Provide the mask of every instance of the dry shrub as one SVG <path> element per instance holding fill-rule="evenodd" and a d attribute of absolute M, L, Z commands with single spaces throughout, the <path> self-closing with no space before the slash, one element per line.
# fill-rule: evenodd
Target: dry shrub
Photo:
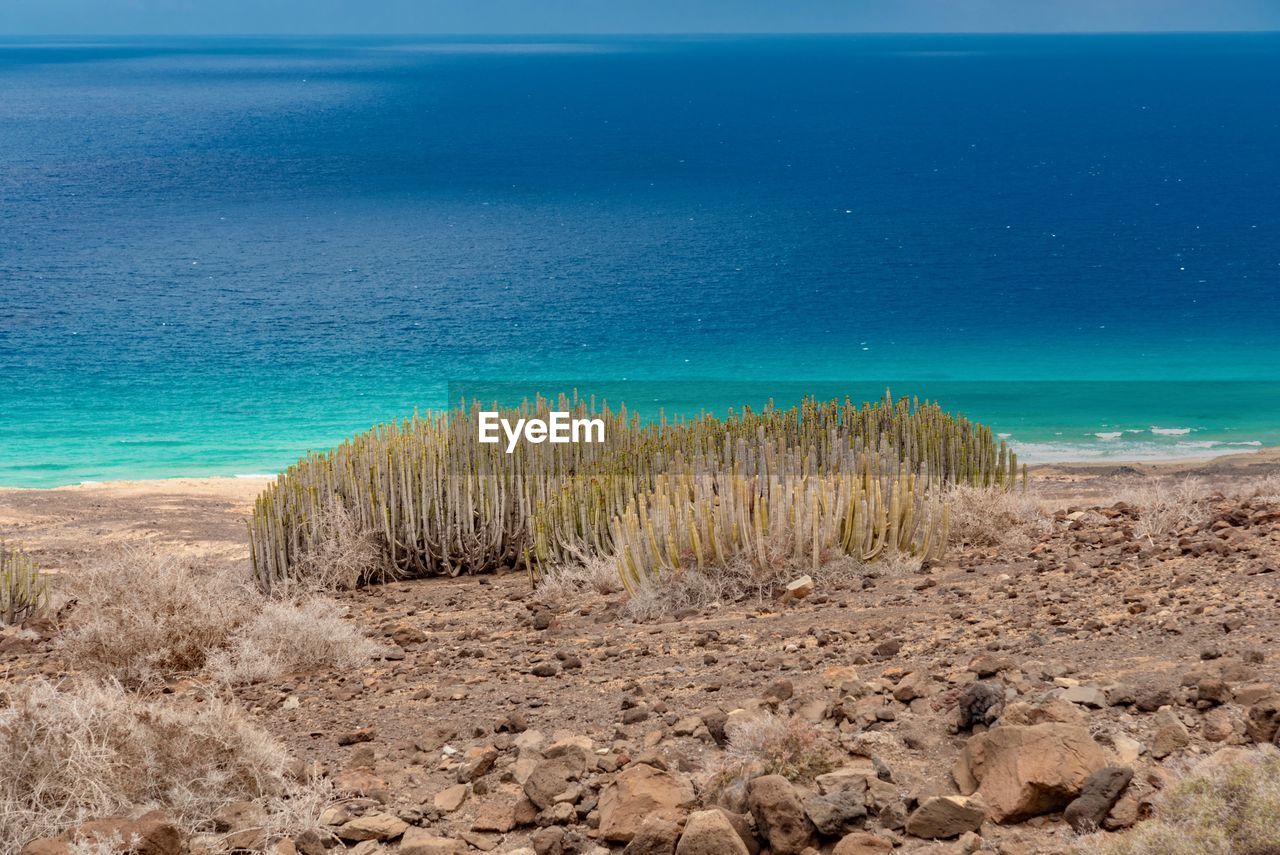
<path fill-rule="evenodd" d="M 1234 492 L 1240 497 L 1257 500 L 1268 503 L 1280 502 L 1280 473 L 1272 473 L 1267 475 L 1247 479 L 1242 482 Z"/>
<path fill-rule="evenodd" d="M 1208 507 L 1205 500 L 1208 489 L 1203 481 L 1188 477 L 1181 479 L 1165 479 L 1129 482 L 1118 492 L 1117 499 L 1137 508 L 1138 518 L 1133 526 L 1135 534 L 1151 542 L 1178 530 L 1205 522 L 1208 517 Z"/>
<path fill-rule="evenodd" d="M 851 556 L 839 556 L 823 563 L 815 571 L 807 562 L 783 564 L 767 574 L 743 560 L 735 560 L 725 566 L 686 570 L 662 576 L 655 580 L 643 580 L 630 595 L 623 609 L 623 614 L 638 623 L 666 619 L 682 613 L 746 601 L 765 603 L 774 600 L 788 582 L 802 575 L 810 575 L 818 590 L 861 589 L 863 577 L 897 577 L 915 572 L 922 566 L 923 557 L 904 552 L 893 552 L 867 563 Z"/>
<path fill-rule="evenodd" d="M 950 538 L 953 543 L 968 546 L 986 547 L 1009 546 L 1028 546 L 1050 531 L 1050 522 L 1032 496 L 1023 491 L 957 485 L 948 490 L 946 498 L 950 508 Z"/>
<path fill-rule="evenodd" d="M 216 678 L 233 684 L 266 680 L 287 673 L 322 667 L 355 668 L 365 665 L 378 648 L 343 618 L 342 607 L 328 598 L 310 595 L 298 600 L 268 600 L 228 573 L 202 573 L 182 558 L 146 552 L 126 552 L 98 563 L 69 581 L 78 599 L 77 622 L 62 641 L 67 655 L 85 672 L 135 688 L 157 684 L 178 675 L 207 671 Z"/>
<path fill-rule="evenodd" d="M 1202 774 L 1193 774 L 1175 785 L 1157 806 L 1156 817 L 1121 835 L 1092 835 L 1080 841 L 1082 850 L 1107 855 L 1263 855 L 1280 851 L 1280 753 L 1269 747 L 1252 753 L 1243 761 Z"/>
<path fill-rule="evenodd" d="M 376 534 L 362 529 L 352 512 L 343 505 L 334 504 L 319 512 L 315 523 L 318 533 L 307 550 L 299 556 L 290 575 L 273 582 L 270 590 L 273 595 L 293 597 L 310 593 L 328 593 L 353 589 L 367 582 L 383 582 L 391 575 L 385 549 Z"/>
<path fill-rule="evenodd" d="M 321 667 L 348 668 L 356 669 L 365 666 L 381 649 L 343 619 L 344 609 L 331 599 L 320 597 L 312 597 L 299 602 L 268 601 L 253 618 L 236 628 L 225 649 L 214 651 L 208 656 L 208 670 L 212 676 L 227 683 L 240 684 L 269 680 L 284 674 Z"/>
<path fill-rule="evenodd" d="M 266 800 L 267 821 L 264 830 L 269 841 L 275 841 L 285 837 L 296 838 L 305 832 L 315 832 L 322 838 L 338 842 L 331 829 L 321 822 L 321 817 L 326 809 L 347 799 L 341 798 L 332 781 L 327 778 L 315 776 L 302 781 L 289 781 L 283 794 L 271 797 Z"/>
<path fill-rule="evenodd" d="M 756 777 L 776 774 L 798 783 L 810 783 L 819 775 L 832 771 L 838 764 L 837 748 L 811 723 L 797 716 L 783 718 L 766 711 L 761 711 L 726 726 L 727 743 L 724 754 L 709 769 L 709 788 L 714 795 L 742 785 Z"/>
<path fill-rule="evenodd" d="M 622 613 L 636 622 L 659 620 L 689 611 L 699 611 L 705 608 L 738 601 L 759 586 L 752 583 L 751 569 L 742 563 L 735 563 L 723 568 L 716 568 L 712 571 L 688 570 L 662 578 L 660 582 L 642 584 L 629 596 Z"/>
<path fill-rule="evenodd" d="M 76 685 L 63 688 L 41 681 L 10 689 L 7 707 L 0 709 L 0 833 L 0 852 L 16 852 L 30 839 L 58 834 L 68 827 L 91 818 L 135 813 L 160 807 L 187 830 L 194 830 L 218 808 L 232 801 L 282 796 L 287 792 L 285 774 L 288 759 L 283 747 L 235 708 L 210 697 L 183 704 L 173 699 L 155 701 L 127 692 L 118 683 Z"/>
<path fill-rule="evenodd" d="M 537 581 L 534 597 L 541 602 L 560 602 L 585 592 L 607 595 L 619 592 L 622 588 L 615 561 L 601 557 L 590 557 L 582 561 L 556 564 L 544 569 Z"/>
<path fill-rule="evenodd" d="M 210 652 L 227 644 L 236 628 L 250 617 L 253 608 L 252 591 L 228 573 L 198 571 L 186 558 L 133 549 L 105 557 L 78 574 L 68 574 L 68 589 L 77 600 L 76 622 L 63 639 L 64 648 L 77 667 L 89 673 L 134 687 L 202 669 Z"/>

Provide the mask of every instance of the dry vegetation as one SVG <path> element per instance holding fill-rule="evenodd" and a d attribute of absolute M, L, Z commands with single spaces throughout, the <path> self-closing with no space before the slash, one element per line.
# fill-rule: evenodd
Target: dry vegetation
<path fill-rule="evenodd" d="M 950 539 L 952 544 L 959 546 L 992 547 L 1000 546 L 1021 547 L 1029 545 L 1038 537 L 1049 530 L 1049 521 L 1040 509 L 1035 497 L 1022 490 L 1006 490 L 957 485 L 949 489 L 946 497 L 950 510 Z"/>
<path fill-rule="evenodd" d="M 90 818 L 127 814 L 154 807 L 164 808 L 176 820 L 194 831 L 214 811 L 230 801 L 286 794 L 286 752 L 272 737 L 248 721 L 238 709 L 209 696 L 194 704 L 149 700 L 112 683 L 84 683 L 66 687 L 37 682 L 10 690 L 7 707 L 0 711 L 0 811 L 0 851 L 17 852 L 28 839 L 57 833 L 69 826 Z"/>
<path fill-rule="evenodd" d="M 780 775 L 793 782 L 810 783 L 819 775 L 829 772 L 838 765 L 839 753 L 812 723 L 797 716 L 782 717 L 766 711 L 761 711 L 728 724 L 725 729 L 727 740 L 725 752 L 709 770 L 708 788 L 713 792 L 722 792 L 741 787 L 754 778 L 766 775 Z"/>
<path fill-rule="evenodd" d="M 1145 480 L 1128 484 L 1119 492 L 1118 499 L 1138 509 L 1139 517 L 1134 526 L 1134 533 L 1150 542 L 1165 535 L 1202 522 L 1207 514 L 1205 499 L 1209 490 L 1202 480 L 1191 478 L 1184 478 L 1177 480 Z"/>
<path fill-rule="evenodd" d="M 135 688 L 159 685 L 177 676 L 206 672 L 217 680 L 234 683 L 255 682 L 302 669 L 324 667 L 357 668 L 367 662 L 379 649 L 342 617 L 342 609 L 332 600 L 315 594 L 294 600 L 268 600 L 245 582 L 227 571 L 205 571 L 181 559 L 152 552 L 133 551 L 118 554 L 92 566 L 69 582 L 77 601 L 76 613 L 63 642 L 65 650 L 85 672 Z"/>
<path fill-rule="evenodd" d="M 202 572 L 185 559 L 158 553 L 133 550 L 106 556 L 68 580 L 68 591 L 77 601 L 74 626 L 64 637 L 65 652 L 86 672 L 133 687 L 162 682 L 175 675 L 197 671 L 203 668 L 210 652 L 226 646 L 237 628 L 249 618 L 252 609 L 251 590 L 228 573 Z"/>
<path fill-rule="evenodd" d="M 301 602 L 267 602 L 253 618 L 237 628 L 226 647 L 212 652 L 208 658 L 208 671 L 217 679 L 230 683 L 249 683 L 268 680 L 288 673 L 321 667 L 359 669 L 379 651 L 379 647 L 361 634 L 349 623 L 343 620 L 343 609 L 329 599 L 312 598 Z"/>
<path fill-rule="evenodd" d="M 54 834 L 88 818 L 162 808 L 189 832 L 207 831 L 210 815 L 233 800 L 252 799 L 267 809 L 267 840 L 318 827 L 320 813 L 336 799 L 332 782 L 297 782 L 285 773 L 290 764 L 281 745 L 212 693 L 320 668 L 358 670 L 380 651 L 325 593 L 379 578 L 384 549 L 340 508 L 320 519 L 321 535 L 299 559 L 297 577 L 284 577 L 266 598 L 239 574 L 152 552 L 119 552 L 66 579 L 66 590 L 76 601 L 60 641 L 65 656 L 97 681 L 60 685 L 40 681 L 13 688 L 0 704 L 0 852 L 16 851 L 30 838 Z M 1280 850 L 1280 752 L 1267 750 L 1238 765 L 1190 776 L 1165 796 L 1156 818 L 1121 836 L 1082 838 L 1079 845 L 1095 855 L 1265 855 Z M 765 568 L 744 558 L 637 577 L 622 612 L 634 621 L 661 619 L 753 598 L 771 601 L 795 575 L 810 574 L 821 592 L 860 590 L 868 576 L 894 577 L 921 570 L 921 556 L 895 549 L 870 562 L 832 550 L 815 565 L 812 554 L 789 547 Z M 761 775 L 777 774 L 802 784 L 838 766 L 842 753 L 806 719 L 754 710 L 727 723 L 725 753 L 706 768 L 708 792 L 726 793 Z M 1056 530 L 1032 493 L 954 485 L 946 490 L 952 546 L 1021 551 Z M 1165 480 L 1127 483 L 1118 498 L 1137 510 L 1132 533 L 1150 543 L 1211 519 L 1208 488 L 1201 480 Z M 617 564 L 611 556 L 547 566 L 533 599 L 546 603 L 570 603 L 584 591 L 616 597 L 622 590 Z M 1271 501 L 1280 495 L 1280 476 L 1248 482 L 1241 493 Z M 192 677 L 196 690 L 158 701 L 144 693 Z M 126 841 L 76 844 L 75 855 L 105 855 Z"/>
<path fill-rule="evenodd" d="M 1237 763 L 1190 774 L 1175 786 L 1159 804 L 1155 818 L 1118 837 L 1097 835 L 1082 841 L 1082 848 L 1098 855 L 1269 855 L 1280 851 L 1280 751 L 1267 747 L 1248 754 Z"/>
<path fill-rule="evenodd" d="M 388 577 L 390 568 L 386 565 L 385 550 L 376 535 L 361 528 L 354 516 L 344 505 L 335 505 L 324 508 L 317 516 L 318 535 L 298 558 L 298 572 L 279 581 L 273 591 L 276 596 L 292 596 L 350 590 L 365 581 L 382 582 Z"/>
<path fill-rule="evenodd" d="M 289 760 L 280 744 L 246 719 L 238 707 L 205 692 L 188 701 L 150 699 L 146 693 L 184 675 L 236 685 L 318 668 L 360 669 L 380 649 L 344 617 L 345 610 L 331 599 L 313 593 L 290 600 L 269 600 L 231 570 L 202 568 L 185 559 L 150 551 L 125 551 L 103 558 L 66 581 L 75 605 L 62 637 L 62 651 L 91 681 L 58 686 L 41 681 L 13 688 L 0 712 L 0 852 L 17 852 L 28 839 L 55 834 L 87 819 L 161 808 L 189 832 L 200 831 L 214 811 L 232 801 L 254 798 L 267 807 L 269 836 L 315 827 L 320 811 L 334 799 L 330 784 L 291 782 L 284 773 Z M 89 855 L 112 850 L 112 840 L 78 844 Z"/>

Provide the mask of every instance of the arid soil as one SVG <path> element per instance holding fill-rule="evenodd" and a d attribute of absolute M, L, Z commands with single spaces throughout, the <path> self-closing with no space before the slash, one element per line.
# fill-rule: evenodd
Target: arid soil
<path fill-rule="evenodd" d="M 1210 492 L 1277 470 L 1274 457 L 1167 468 L 1058 467 L 1036 471 L 1031 490 L 1051 516 L 1039 529 L 998 546 L 959 546 L 934 565 L 898 573 L 873 569 L 839 584 L 821 583 L 805 596 L 712 605 L 659 622 L 635 623 L 623 615 L 624 595 L 587 590 L 553 599 L 534 592 L 523 575 L 402 582 L 340 595 L 355 620 L 386 652 L 361 671 L 308 673 L 234 690 L 238 700 L 309 768 L 352 795 L 325 816 L 334 833 L 359 852 L 538 852 L 632 852 L 837 852 L 1068 852 L 1077 838 L 1062 815 L 1088 776 L 1105 766 L 1132 770 L 1132 781 L 1108 795 L 1105 775 L 1091 779 L 1104 828 L 1120 830 L 1140 820 L 1175 774 L 1223 747 L 1274 740 L 1280 681 L 1280 501 L 1220 495 L 1208 500 L 1198 521 L 1176 532 L 1142 537 L 1136 508 L 1113 501 L 1120 486 L 1171 475 L 1197 474 Z M 212 563 L 245 561 L 245 517 L 260 482 L 212 479 L 0 493 L 0 533 L 26 542 L 39 563 L 72 574 L 99 549 L 144 542 L 203 555 Z M 726 812 L 714 817 L 711 773 L 726 761 L 726 735 L 763 712 L 812 724 L 806 731 L 835 746 L 829 774 L 794 786 L 771 776 L 717 794 Z M 57 627 L 48 625 L 0 634 L 0 682 L 75 672 L 57 648 Z M 1004 746 L 981 734 L 996 722 L 1023 741 Z M 315 840 L 288 843 L 306 853 Z"/>

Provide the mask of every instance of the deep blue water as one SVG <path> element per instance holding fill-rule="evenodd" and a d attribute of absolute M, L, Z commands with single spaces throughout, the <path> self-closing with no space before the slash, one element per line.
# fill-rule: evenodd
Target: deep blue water
<path fill-rule="evenodd" d="M 992 424 L 1032 458 L 1192 454 L 1280 443 L 1280 35 L 1151 36 L 897 36 L 727 39 L 0 41 L 0 485 L 46 485 L 113 478 L 273 471 L 374 422 L 445 402 L 450 381 L 528 379 L 584 387 L 625 378 L 671 384 L 644 406 L 700 404 L 727 407 L 745 382 L 761 397 L 802 387 L 927 394 Z"/>

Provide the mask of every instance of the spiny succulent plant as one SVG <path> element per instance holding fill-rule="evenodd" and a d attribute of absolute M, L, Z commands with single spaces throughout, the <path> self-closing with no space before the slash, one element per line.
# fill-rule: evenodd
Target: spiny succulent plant
<path fill-rule="evenodd" d="M 380 578 L 403 578 L 521 568 L 535 575 L 540 565 L 595 555 L 619 555 L 630 521 L 687 493 L 691 500 L 671 529 L 676 548 L 646 552 L 655 561 L 672 563 L 683 548 L 681 538 L 698 538 L 699 547 L 730 549 L 730 540 L 711 541 L 708 525 L 769 525 L 769 530 L 818 521 L 820 550 L 838 547 L 854 555 L 894 548 L 926 553 L 940 548 L 941 512 L 924 498 L 936 486 L 947 482 L 1010 488 L 1016 479 L 1016 459 L 988 428 L 942 411 L 937 404 L 888 397 L 876 402 L 805 400 L 798 408 L 731 411 L 726 417 L 644 420 L 622 409 L 563 394 L 555 402 L 540 397 L 517 408 L 498 409 L 503 419 L 546 418 L 553 410 L 605 421 L 603 443 L 517 443 L 513 450 L 477 441 L 478 404 L 416 415 L 398 423 L 380 425 L 324 453 L 311 453 L 283 473 L 258 499 L 250 526 L 254 575 L 265 590 L 290 579 L 321 537 L 326 510 L 336 504 L 380 542 L 388 557 Z"/>
<path fill-rule="evenodd" d="M 17 545 L 0 541 L 0 624 L 17 624 L 48 603 L 48 584 L 46 578 L 26 553 Z"/>

